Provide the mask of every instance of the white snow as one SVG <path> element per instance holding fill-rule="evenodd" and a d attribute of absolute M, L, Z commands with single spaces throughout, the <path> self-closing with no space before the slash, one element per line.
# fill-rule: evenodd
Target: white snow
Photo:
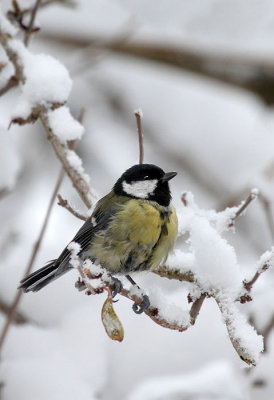
<path fill-rule="evenodd" d="M 25 81 L 21 88 L 22 92 L 20 96 L 13 112 L 13 117 L 20 117 L 25 118 L 29 116 L 33 107 L 40 105 L 49 105 L 53 103 L 61 104 L 66 102 L 72 87 L 72 81 L 66 68 L 57 60 L 51 56 L 44 54 L 33 54 L 18 40 L 14 39 L 9 41 L 9 44 L 14 51 L 16 51 L 20 58 L 20 62 L 22 66 Z"/>
<path fill-rule="evenodd" d="M 257 264 L 257 270 L 259 273 L 271 267 L 273 268 L 274 264 L 274 247 L 272 247 L 271 250 L 267 251 L 261 255 L 261 256 Z"/>
<path fill-rule="evenodd" d="M 67 106 L 63 106 L 53 110 L 48 110 L 48 116 L 49 124 L 51 128 L 55 135 L 59 138 L 61 142 L 64 142 L 77 139 L 81 139 L 84 132 L 84 128 L 77 120 L 73 118 L 68 107 Z"/>
<path fill-rule="evenodd" d="M 166 321 L 171 324 L 174 324 L 180 327 L 187 329 L 190 325 L 190 319 L 189 312 L 183 309 L 179 306 L 173 303 L 169 303 L 165 296 L 163 294 L 161 290 L 154 288 L 149 293 L 150 302 L 152 307 L 156 307 L 158 310 L 158 316 Z"/>
<path fill-rule="evenodd" d="M 257 334 L 256 330 L 249 324 L 246 317 L 241 313 L 239 311 L 235 302 L 231 301 L 227 296 L 221 293 L 215 297 L 219 300 L 219 304 L 224 320 L 227 320 L 227 329 L 232 341 L 238 345 L 242 350 L 241 350 L 243 358 L 248 359 L 251 363 L 255 365 L 257 364 L 264 349 L 263 336 Z"/>
<path fill-rule="evenodd" d="M 77 268 L 79 267 L 79 263 L 80 263 L 78 255 L 81 249 L 81 245 L 79 243 L 72 241 L 67 247 L 71 254 L 70 259 L 70 263 L 72 267 Z"/>
<path fill-rule="evenodd" d="M 178 270 L 182 272 L 194 271 L 194 265 L 195 257 L 193 253 L 191 252 L 183 252 L 182 250 L 178 249 L 174 249 L 169 255 L 165 263 L 169 268 Z"/>
<path fill-rule="evenodd" d="M 233 343 L 238 343 L 243 352 L 245 359 L 249 359 L 254 364 L 258 362 L 260 353 L 263 351 L 263 341 L 262 336 L 258 335 L 254 328 L 249 325 L 246 318 L 235 305 L 235 301 L 241 292 L 243 287 L 243 275 L 238 262 L 235 250 L 221 234 L 230 219 L 232 214 L 235 210 L 229 209 L 222 213 L 221 218 L 222 223 L 220 224 L 218 218 L 218 213 L 199 209 L 195 202 L 192 194 L 188 193 L 186 197 L 187 203 L 180 212 L 180 217 L 183 221 L 181 228 L 181 232 L 188 233 L 189 237 L 188 243 L 191 253 L 184 253 L 179 250 L 170 255 L 167 261 L 167 266 L 182 269 L 183 273 L 189 270 L 194 273 L 197 284 L 197 288 L 193 288 L 189 291 L 194 300 L 202 293 L 206 293 L 214 296 L 218 303 L 228 330 L 231 339 Z M 271 262 L 273 256 L 273 252 L 266 252 L 261 258 L 259 265 Z"/>
<path fill-rule="evenodd" d="M 83 167 L 81 158 L 72 150 L 67 150 L 67 159 L 69 163 L 74 169 L 78 171 L 79 174 L 84 175 L 87 179 L 89 177 L 85 174 L 84 173 L 84 169 Z"/>

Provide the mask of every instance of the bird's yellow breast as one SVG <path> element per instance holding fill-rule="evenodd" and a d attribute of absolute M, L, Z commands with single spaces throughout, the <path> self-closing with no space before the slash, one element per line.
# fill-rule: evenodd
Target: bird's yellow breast
<path fill-rule="evenodd" d="M 129 273 L 132 271 L 155 269 L 167 256 L 169 251 L 173 248 L 177 235 L 177 218 L 174 206 L 166 207 L 161 206 L 157 203 L 141 199 L 131 199 L 117 208 L 117 211 L 111 220 L 107 229 L 103 232 L 98 232 L 93 239 L 89 252 L 91 256 L 96 258 L 104 267 L 114 273 Z"/>

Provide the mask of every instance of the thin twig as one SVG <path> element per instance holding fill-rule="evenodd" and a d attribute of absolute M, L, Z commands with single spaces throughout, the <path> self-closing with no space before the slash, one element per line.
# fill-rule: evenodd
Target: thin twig
<path fill-rule="evenodd" d="M 161 277 L 165 277 L 165 278 L 174 280 L 190 282 L 192 283 L 196 280 L 192 271 L 189 271 L 183 272 L 178 269 L 173 268 L 175 269 L 169 268 L 168 266 L 162 265 L 164 266 L 160 266 L 155 270 L 152 272 L 154 273 Z"/>
<path fill-rule="evenodd" d="M 55 199 L 59 190 L 65 175 L 65 169 L 62 167 L 61 169 L 51 197 L 45 217 L 44 221 L 41 228 L 40 233 L 36 242 L 34 246 L 33 251 L 25 272 L 24 277 L 28 276 L 31 271 L 44 236 L 47 226 L 55 201 Z M 7 320 L 4 326 L 0 336 L 0 353 L 11 323 L 15 320 L 16 315 L 18 306 L 20 302 L 23 292 L 21 289 L 17 293 L 12 304 L 9 309 L 7 313 Z M 72 150 L 76 145 L 76 141 L 71 141 L 67 147 Z M 79 120 L 81 123 L 83 119 L 85 111 L 83 108 L 80 113 Z"/>
<path fill-rule="evenodd" d="M 256 199 L 258 196 L 258 191 L 255 189 L 253 189 L 248 196 L 242 203 L 239 207 L 235 214 L 231 219 L 229 226 L 230 227 L 234 226 L 235 221 L 238 217 L 242 215 L 242 214 L 252 201 Z"/>
<path fill-rule="evenodd" d="M 7 92 L 12 88 L 18 85 L 19 82 L 16 76 L 14 75 L 12 76 L 11 76 L 9 80 L 7 82 L 0 90 L 0 96 L 4 95 Z"/>
<path fill-rule="evenodd" d="M 9 192 L 10 191 L 6 188 L 0 188 L 0 200 L 6 196 Z"/>
<path fill-rule="evenodd" d="M 269 269 L 270 265 L 269 263 L 265 263 L 264 266 L 259 268 L 255 273 L 253 277 L 250 281 L 244 281 L 243 284 L 245 289 L 246 289 L 249 293 L 252 288 L 254 284 L 263 272 L 264 272 Z"/>
<path fill-rule="evenodd" d="M 25 47 L 26 46 L 28 46 L 30 38 L 30 37 L 33 32 L 34 21 L 39 7 L 41 3 L 41 0 L 36 0 L 36 2 L 31 12 L 30 22 L 25 33 L 24 40 Z"/>
<path fill-rule="evenodd" d="M 187 71 L 231 85 L 247 90 L 256 95 L 263 101 L 265 105 L 272 105 L 274 102 L 274 93 L 273 62 L 270 60 L 266 61 L 258 57 L 249 57 L 245 55 L 241 56 L 235 53 L 207 51 L 203 49 L 193 49 L 183 43 L 178 46 L 166 45 L 137 41 L 127 41 L 122 42 L 114 40 L 103 40 L 98 37 L 82 37 L 71 34 L 66 34 L 47 31 L 43 36 L 56 42 L 80 48 L 95 48 L 114 52 L 157 63 L 161 63 L 178 68 L 183 71 Z"/>
<path fill-rule="evenodd" d="M 73 208 L 65 198 L 64 200 L 60 194 L 57 194 L 58 201 L 58 205 L 65 208 L 67 210 L 73 215 L 79 219 L 85 221 L 88 219 L 88 218 L 79 212 L 74 209 Z"/>
<path fill-rule="evenodd" d="M 28 276 L 31 271 L 42 242 L 47 226 L 52 209 L 55 202 L 55 199 L 60 187 L 64 177 L 65 173 L 64 169 L 61 170 L 51 197 L 45 217 L 37 240 L 34 245 L 33 251 L 24 274 L 24 277 Z M 0 336 L 0 352 L 2 348 L 7 334 L 10 326 L 14 319 L 16 314 L 17 309 L 21 299 L 23 292 L 22 290 L 18 290 L 16 295 L 8 313 L 6 323 L 5 323 Z"/>
<path fill-rule="evenodd" d="M 22 324 L 30 322 L 30 320 L 25 315 L 18 311 L 17 310 L 14 316 L 14 323 L 18 324 Z M 0 312 L 6 315 L 8 315 L 10 311 L 10 305 L 6 303 L 3 299 L 0 299 Z"/>
<path fill-rule="evenodd" d="M 141 122 L 142 116 L 142 112 L 139 108 L 137 111 L 136 109 L 134 113 L 135 115 L 137 124 L 137 128 L 139 141 L 139 164 L 143 164 L 144 158 L 144 152 L 143 139 L 142 126 Z"/>
<path fill-rule="evenodd" d="M 19 84 L 19 82 L 24 83 L 25 79 L 23 72 L 23 68 L 18 58 L 20 57 L 18 55 L 15 49 L 14 51 L 9 44 L 9 36 L 3 32 L 1 30 L 0 32 L 0 43 L 4 49 L 9 59 L 13 65 L 15 70 L 14 77 L 17 81 Z"/>
<path fill-rule="evenodd" d="M 200 297 L 194 301 L 190 310 L 190 319 L 191 325 L 194 325 L 198 316 L 203 303 L 207 295 L 205 294 L 207 293 L 202 293 Z"/>

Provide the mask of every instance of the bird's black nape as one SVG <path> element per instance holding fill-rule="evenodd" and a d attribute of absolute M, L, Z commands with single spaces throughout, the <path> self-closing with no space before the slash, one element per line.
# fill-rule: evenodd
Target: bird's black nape
<path fill-rule="evenodd" d="M 114 186 L 114 192 L 118 195 L 122 195 L 134 198 L 144 198 L 148 200 L 154 201 L 163 206 L 168 206 L 171 200 L 171 196 L 168 181 L 170 179 L 176 175 L 176 173 L 170 173 L 166 174 L 161 168 L 155 165 L 151 164 L 139 164 L 133 166 L 125 171 L 122 175 L 117 181 Z M 139 182 L 144 182 L 147 181 L 155 181 L 155 187 L 151 193 L 149 193 L 147 197 L 125 191 L 125 185 L 133 185 Z"/>

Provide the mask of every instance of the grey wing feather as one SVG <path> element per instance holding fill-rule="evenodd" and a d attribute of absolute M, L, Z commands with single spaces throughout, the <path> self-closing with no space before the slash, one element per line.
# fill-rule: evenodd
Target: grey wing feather
<path fill-rule="evenodd" d="M 108 212 L 103 213 L 99 206 L 95 210 L 91 217 L 84 223 L 75 236 L 72 241 L 80 244 L 81 248 L 79 255 L 80 257 L 88 248 L 92 240 L 94 233 L 106 228 L 109 222 L 111 217 L 115 214 L 115 209 L 106 211 Z M 61 254 L 57 260 L 57 262 L 59 265 L 57 274 L 62 273 L 66 269 L 70 268 L 69 262 L 71 255 L 70 251 L 66 247 Z M 95 221 L 93 225 L 92 221 Z"/>

